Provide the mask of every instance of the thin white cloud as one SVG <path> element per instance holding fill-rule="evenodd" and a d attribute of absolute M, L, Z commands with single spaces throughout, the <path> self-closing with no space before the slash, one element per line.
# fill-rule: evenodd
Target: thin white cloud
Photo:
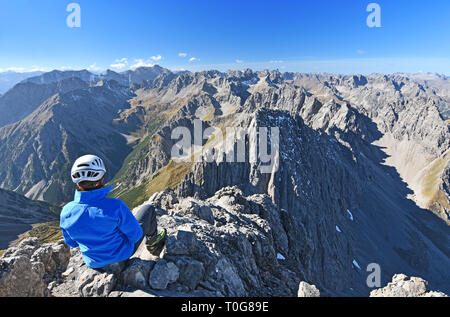
<path fill-rule="evenodd" d="M 139 58 L 134 59 L 132 63 L 128 59 L 128 58 L 123 57 L 125 58 L 116 59 L 114 63 L 110 65 L 111 68 L 118 71 L 122 71 L 128 69 L 134 69 L 142 67 L 152 67 L 155 65 L 154 62 L 162 60 L 164 58 L 160 55 L 155 55 L 157 56 L 151 56 L 151 57 L 147 59 Z"/>
<path fill-rule="evenodd" d="M 156 64 L 153 64 L 151 61 L 142 59 L 134 59 L 134 64 L 130 66 L 131 69 L 135 69 L 141 67 L 152 67 Z"/>
<path fill-rule="evenodd" d="M 115 64 L 111 64 L 110 67 L 114 69 L 121 70 L 126 68 L 127 66 L 127 64 L 123 63 L 117 63 Z"/>
<path fill-rule="evenodd" d="M 189 62 L 199 61 L 199 59 L 195 57 L 191 57 L 189 60 Z"/>
<path fill-rule="evenodd" d="M 358 56 L 359 55 L 363 55 L 367 53 L 365 50 L 360 49 L 358 50 L 357 51 Z"/>
<path fill-rule="evenodd" d="M 244 61 L 239 59 L 236 59 L 236 63 L 240 64 L 244 63 Z"/>
<path fill-rule="evenodd" d="M 156 55 L 158 56 L 153 56 L 150 58 L 154 61 L 158 61 L 162 60 L 162 56 L 160 55 Z"/>
<path fill-rule="evenodd" d="M 33 65 L 31 69 L 28 71 L 33 72 L 38 72 L 36 71 L 46 72 L 51 71 L 51 68 L 47 67 L 42 67 Z"/>
<path fill-rule="evenodd" d="M 271 64 L 279 64 L 285 62 L 282 60 L 272 60 L 268 62 Z"/>
<path fill-rule="evenodd" d="M 8 67 L 10 68 L 2 69 L 1 72 L 9 72 L 7 71 L 22 73 L 22 72 L 26 72 L 26 69 L 22 67 Z"/>
<path fill-rule="evenodd" d="M 124 57 L 124 58 L 117 59 L 116 58 L 115 63 L 111 64 L 110 67 L 117 70 L 121 70 L 125 69 L 128 65 L 128 59 Z"/>
<path fill-rule="evenodd" d="M 48 72 L 52 70 L 58 68 L 56 67 L 52 67 L 54 68 L 48 67 L 43 67 L 34 65 L 29 68 L 20 67 L 16 67 L 0 68 L 0 73 L 3 72 L 9 72 L 7 71 L 19 73 L 38 72 L 36 71 L 44 72 Z M 60 67 L 57 69 L 64 70 L 65 70 L 65 67 Z M 69 69 L 67 66 L 66 69 Z M 69 68 L 72 69 L 73 69 L 73 67 Z"/>
<path fill-rule="evenodd" d="M 177 56 L 182 57 L 187 57 L 188 54 L 186 53 L 181 52 L 177 54 L 179 55 Z"/>
<path fill-rule="evenodd" d="M 90 65 L 87 69 L 87 70 L 92 71 L 100 71 L 101 69 L 101 68 L 97 66 L 96 61 L 94 64 Z"/>
<path fill-rule="evenodd" d="M 63 71 L 68 70 L 72 70 L 76 69 L 76 67 L 70 66 L 63 66 L 59 68 L 59 69 Z"/>
<path fill-rule="evenodd" d="M 169 70 L 173 72 L 178 72 L 187 71 L 187 69 L 182 67 L 168 67 Z"/>

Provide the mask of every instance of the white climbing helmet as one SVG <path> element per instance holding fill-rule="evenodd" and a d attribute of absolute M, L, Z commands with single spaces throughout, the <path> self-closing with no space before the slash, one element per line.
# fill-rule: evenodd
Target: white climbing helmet
<path fill-rule="evenodd" d="M 104 164 L 102 160 L 98 156 L 92 155 L 84 155 L 76 160 L 71 170 L 71 176 L 74 183 L 78 184 L 83 181 L 97 181 L 101 179 L 104 175 L 106 173 L 106 169 Z"/>

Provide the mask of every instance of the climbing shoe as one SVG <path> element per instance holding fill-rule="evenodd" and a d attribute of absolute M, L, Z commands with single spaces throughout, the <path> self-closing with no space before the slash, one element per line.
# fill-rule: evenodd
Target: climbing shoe
<path fill-rule="evenodd" d="M 165 244 L 166 238 L 166 231 L 163 227 L 160 232 L 156 235 L 151 237 L 147 235 L 146 244 L 147 249 L 152 255 L 156 256 L 159 256 Z"/>

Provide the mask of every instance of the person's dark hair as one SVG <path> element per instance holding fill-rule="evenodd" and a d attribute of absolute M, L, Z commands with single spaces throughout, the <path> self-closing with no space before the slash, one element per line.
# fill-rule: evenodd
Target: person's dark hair
<path fill-rule="evenodd" d="M 84 191 L 89 191 L 102 188 L 104 184 L 104 176 L 103 178 L 97 181 L 83 181 L 78 184 L 78 186 L 79 190 Z"/>

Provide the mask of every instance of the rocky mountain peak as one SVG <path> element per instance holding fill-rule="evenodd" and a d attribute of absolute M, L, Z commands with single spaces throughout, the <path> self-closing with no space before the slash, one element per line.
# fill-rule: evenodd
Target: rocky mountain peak
<path fill-rule="evenodd" d="M 138 280 L 125 282 L 147 294 L 196 294 L 242 296 L 297 295 L 301 280 L 314 284 L 321 294 L 336 296 L 368 296 L 371 290 L 366 284 L 366 266 L 376 262 L 383 268 L 381 280 L 385 286 L 398 271 L 428 280 L 431 288 L 448 292 L 449 260 L 448 193 L 449 127 L 442 114 L 447 104 L 445 85 L 398 75 L 344 75 L 282 73 L 275 71 L 214 71 L 173 73 L 155 67 L 122 73 L 108 73 L 86 87 L 53 93 L 23 119 L 0 129 L 0 186 L 25 193 L 30 197 L 61 203 L 70 200 L 73 194 L 73 185 L 67 175 L 72 161 L 82 154 L 93 153 L 105 158 L 111 183 L 117 187 L 111 194 L 134 207 L 146 202 L 157 205 L 160 223 L 168 229 L 170 238 L 165 252 L 160 260 L 147 258 L 148 254 L 141 253 L 126 267 L 131 267 L 125 277 L 120 275 L 86 273 L 87 284 L 77 284 L 77 275 L 54 292 L 63 294 L 73 286 L 81 294 L 113 293 L 113 284 L 137 276 Z M 184 127 L 192 134 L 200 122 L 201 131 L 225 132 L 227 128 L 257 129 L 268 128 L 268 134 L 248 132 L 242 144 L 247 158 L 243 161 L 211 160 L 174 160 L 171 151 L 178 140 L 171 138 L 175 128 Z M 219 152 L 225 141 L 216 135 L 204 137 L 194 148 L 207 155 Z M 257 144 L 260 136 L 266 136 L 267 155 L 275 164 L 249 159 L 252 145 Z M 83 267 L 74 253 L 72 270 Z M 315 294 L 315 290 L 303 284 L 301 292 Z M 96 284 L 106 286 L 101 290 L 91 291 Z M 104 278 L 112 284 L 101 284 Z"/>

